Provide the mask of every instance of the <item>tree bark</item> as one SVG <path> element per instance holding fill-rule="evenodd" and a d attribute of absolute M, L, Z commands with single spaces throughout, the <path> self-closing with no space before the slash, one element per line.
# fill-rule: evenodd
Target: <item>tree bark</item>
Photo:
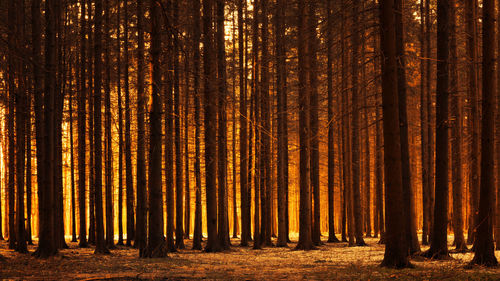
<path fill-rule="evenodd" d="M 494 154 L 494 128 L 495 106 L 495 56 L 496 39 L 495 26 L 495 1 L 491 0 L 484 0 L 483 5 L 482 28 L 483 36 L 482 53 L 483 51 L 482 74 L 482 89 L 483 97 L 482 101 L 481 138 L 481 168 L 479 210 L 476 223 L 477 233 L 475 238 L 474 257 L 470 264 L 489 266 L 494 266 L 498 265 L 494 250 L 493 229 L 494 207 L 495 201 Z"/>
<path fill-rule="evenodd" d="M 380 2 L 380 24 L 381 28 L 380 32 L 382 56 L 382 93 L 383 115 L 384 137 L 384 164 L 385 174 L 398 175 L 402 175 L 401 158 L 400 129 L 399 125 L 397 75 L 396 50 L 395 13 L 394 0 L 384 0 Z M 408 258 L 407 251 L 404 240 L 404 220 L 402 212 L 403 196 L 402 176 L 385 177 L 386 190 L 385 199 L 386 202 L 385 207 L 387 219 L 386 222 L 387 237 L 384 258 L 382 262 L 382 266 L 387 267 L 402 268 L 411 266 Z"/>

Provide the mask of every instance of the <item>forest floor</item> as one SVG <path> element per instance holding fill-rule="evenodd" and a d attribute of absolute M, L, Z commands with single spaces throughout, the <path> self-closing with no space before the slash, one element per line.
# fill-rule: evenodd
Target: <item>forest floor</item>
<path fill-rule="evenodd" d="M 410 269 L 396 270 L 383 268 L 379 266 L 384 254 L 384 246 L 377 243 L 379 239 L 367 238 L 367 247 L 348 247 L 346 243 L 325 244 L 312 251 L 293 251 L 294 243 L 290 243 L 288 248 L 269 247 L 262 250 L 253 250 L 249 247 L 233 246 L 230 251 L 219 253 L 205 253 L 190 249 L 192 240 L 186 240 L 186 250 L 181 250 L 162 259 L 139 259 L 137 249 L 118 247 L 109 255 L 93 255 L 93 248 L 79 249 L 76 243 L 69 243 L 70 248 L 63 250 L 55 257 L 43 260 L 8 250 L 6 241 L 0 241 L 0 274 L 0 279 L 29 280 L 111 280 L 218 279 L 245 280 L 383 280 L 391 279 L 396 280 L 500 280 L 500 267 L 496 268 L 474 267 L 470 269 L 464 268 L 472 258 L 472 253 L 452 254 L 452 259 L 443 261 L 414 258 L 411 263 L 416 267 Z M 240 240 L 233 239 L 231 244 L 238 245 Z M 35 246 L 29 246 L 30 253 L 35 250 Z M 499 250 L 496 257 L 500 257 Z"/>

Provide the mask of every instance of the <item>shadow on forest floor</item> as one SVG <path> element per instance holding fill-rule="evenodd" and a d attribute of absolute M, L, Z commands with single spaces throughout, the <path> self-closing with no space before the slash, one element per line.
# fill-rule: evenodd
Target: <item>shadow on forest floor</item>
<path fill-rule="evenodd" d="M 176 253 L 170 253 L 168 258 L 160 259 L 138 259 L 138 250 L 120 246 L 109 255 L 94 255 L 92 248 L 78 249 L 76 243 L 69 243 L 70 249 L 62 250 L 58 256 L 45 260 L 41 260 L 8 250 L 6 241 L 0 241 L 0 254 L 6 258 L 0 265 L 0 279 L 72 280 L 152 280 L 175 279 L 229 279 L 246 280 L 250 279 L 283 280 L 311 279 L 336 280 L 390 280 L 500 280 L 500 268 L 482 268 L 464 269 L 465 265 L 472 259 L 473 253 L 452 254 L 454 260 L 438 261 L 416 259 L 412 261 L 416 268 L 399 270 L 386 269 L 379 266 L 384 254 L 384 246 L 377 243 L 379 239 L 367 238 L 368 247 L 347 247 L 347 243 L 326 244 L 313 251 L 291 251 L 296 243 L 291 243 L 289 248 L 268 247 L 261 250 L 253 250 L 249 247 L 234 246 L 230 251 L 222 253 L 204 253 L 190 249 L 191 240 L 186 240 L 187 250 L 181 250 Z M 232 240 L 232 245 L 238 245 L 240 240 Z M 36 250 L 32 245 L 29 252 Z"/>

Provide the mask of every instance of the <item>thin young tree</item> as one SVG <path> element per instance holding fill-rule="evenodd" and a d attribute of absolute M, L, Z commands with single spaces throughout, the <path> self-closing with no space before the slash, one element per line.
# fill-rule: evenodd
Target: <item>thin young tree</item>
<path fill-rule="evenodd" d="M 494 163 L 494 140 L 495 94 L 496 89 L 495 76 L 495 50 L 496 44 L 495 21 L 495 1 L 491 0 L 483 0 L 482 28 L 483 39 L 482 50 L 482 92 L 483 96 L 482 100 L 481 137 L 481 170 L 480 187 L 479 210 L 476 223 L 477 231 L 474 246 L 474 257 L 470 263 L 473 264 L 488 266 L 497 266 L 498 262 L 495 256 L 494 248 L 493 231 L 495 192 Z"/>
<path fill-rule="evenodd" d="M 385 177 L 386 193 L 385 192 L 386 233 L 387 237 L 384 258 L 381 265 L 385 267 L 402 268 L 411 266 L 405 245 L 404 232 L 403 228 L 404 224 L 404 220 L 402 212 L 403 197 L 402 176 L 401 157 L 400 130 L 399 124 L 398 101 L 396 49 L 395 10 L 394 0 L 381 0 L 380 5 L 380 39 L 382 55 L 381 65 L 382 75 L 382 92 L 384 139 L 384 169 L 386 174 L 397 175 L 390 177 Z"/>

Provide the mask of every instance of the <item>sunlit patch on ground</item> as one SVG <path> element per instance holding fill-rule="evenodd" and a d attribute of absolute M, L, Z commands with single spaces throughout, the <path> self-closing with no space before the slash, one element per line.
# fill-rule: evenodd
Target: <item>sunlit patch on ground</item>
<path fill-rule="evenodd" d="M 6 258 L 0 265 L 0 279 L 9 278 L 19 279 L 78 280 L 94 280 L 111 279 L 115 280 L 188 279 L 219 279 L 302 280 L 320 279 L 327 280 L 388 280 L 500 280 L 500 268 L 482 268 L 464 269 L 465 265 L 472 259 L 473 253 L 452 254 L 454 260 L 442 261 L 434 261 L 419 259 L 413 259 L 414 269 L 392 270 L 379 267 L 384 253 L 384 246 L 377 243 L 379 239 L 367 238 L 368 247 L 347 247 L 347 243 L 326 244 L 313 251 L 292 251 L 295 243 L 291 243 L 289 248 L 270 247 L 260 250 L 238 247 L 239 240 L 232 240 L 233 247 L 230 251 L 222 253 L 205 253 L 193 250 L 182 250 L 177 253 L 171 253 L 166 259 L 139 259 L 137 250 L 121 246 L 110 255 L 93 255 L 93 249 L 78 249 L 76 243 L 70 243 L 70 249 L 62 250 L 58 256 L 47 260 L 40 260 L 8 250 L 6 241 L 0 241 L 0 254 Z M 186 240 L 187 249 L 191 247 L 191 240 Z M 29 251 L 33 252 L 35 248 L 31 247 Z"/>

